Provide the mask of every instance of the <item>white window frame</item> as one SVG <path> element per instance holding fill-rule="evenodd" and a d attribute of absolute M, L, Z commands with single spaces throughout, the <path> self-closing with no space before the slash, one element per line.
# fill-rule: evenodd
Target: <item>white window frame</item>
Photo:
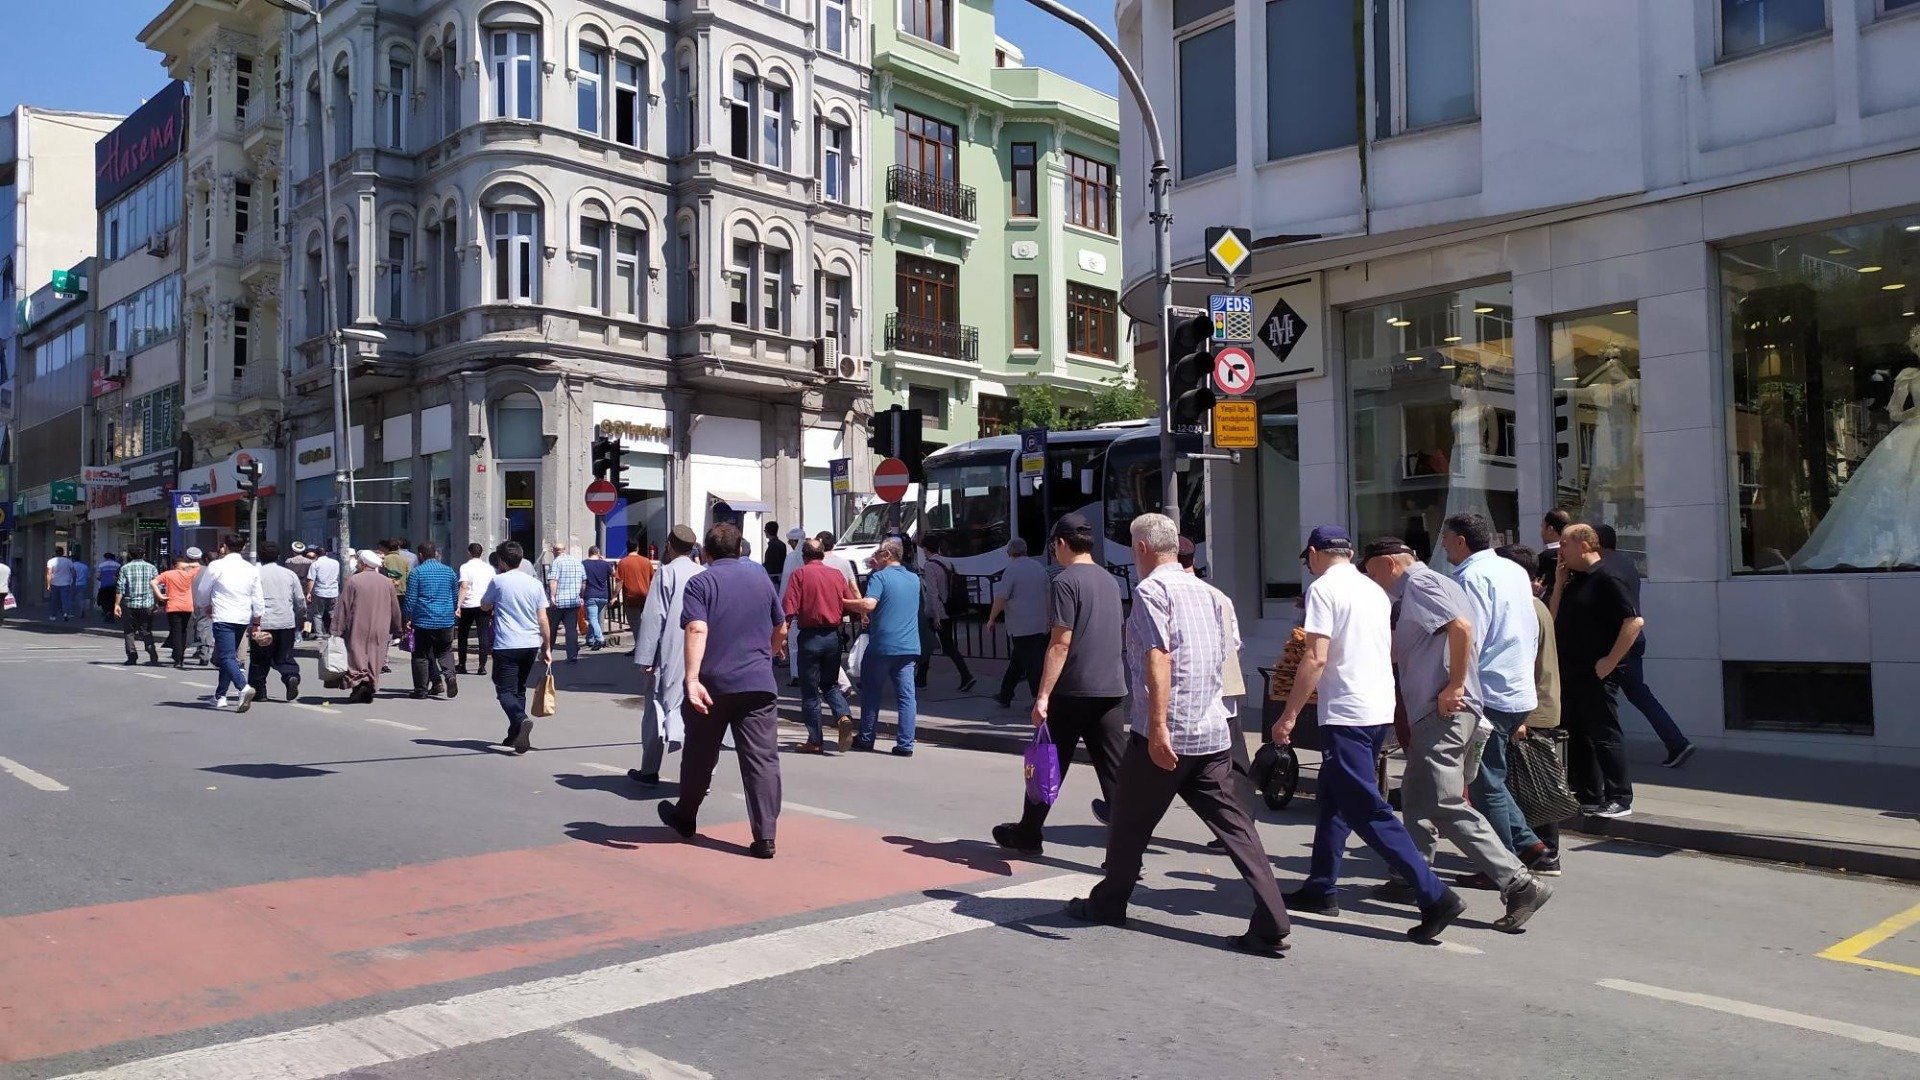
<path fill-rule="evenodd" d="M 786 169 L 788 140 L 788 119 L 792 104 L 792 95 L 788 87 L 772 79 L 764 78 L 760 80 L 760 101 L 758 153 L 760 165 L 776 169 Z"/>
<path fill-rule="evenodd" d="M 849 55 L 848 45 L 851 39 L 849 20 L 849 6 L 846 0 L 820 0 L 819 6 L 820 34 L 820 48 L 829 54 L 843 56 Z M 837 13 L 840 41 L 838 46 L 832 45 L 827 31 Z"/>
<path fill-rule="evenodd" d="M 646 256 L 647 234 L 643 228 L 618 223 L 613 229 L 613 262 L 608 296 L 612 315 L 635 320 L 645 320 L 647 310 L 646 298 L 647 289 Z"/>
<path fill-rule="evenodd" d="M 1224 26 L 1232 26 L 1236 17 L 1236 5 L 1229 4 L 1226 8 L 1175 28 L 1172 46 L 1174 71 L 1172 116 L 1174 132 L 1172 149 L 1174 172 L 1177 182 L 1188 182 L 1218 176 L 1236 170 L 1239 165 L 1237 133 L 1228 133 L 1235 141 L 1233 162 L 1203 173 L 1184 174 L 1182 153 L 1184 134 L 1181 123 L 1182 66 L 1181 61 L 1182 45 L 1189 39 L 1201 36 Z M 1238 31 L 1236 26 L 1229 33 L 1237 35 Z M 1244 101 L 1236 109 L 1246 108 Z M 1036 171 L 1036 186 L 1040 174 Z"/>
<path fill-rule="evenodd" d="M 819 331 L 821 336 L 835 340 L 841 352 L 846 352 L 849 343 L 851 319 L 850 298 L 852 293 L 851 282 L 847 277 L 827 271 L 819 274 Z"/>
<path fill-rule="evenodd" d="M 493 260 L 491 300 L 498 303 L 532 304 L 538 302 L 540 269 L 539 214 L 535 209 L 519 207 L 503 207 L 489 210 L 489 249 Z"/>
<path fill-rule="evenodd" d="M 1712 0 L 1711 5 L 1714 24 L 1716 61 L 1722 62 L 1757 55 L 1782 47 L 1819 38 L 1831 34 L 1834 20 L 1833 0 L 1821 0 L 1823 23 L 1822 28 L 1776 42 L 1768 42 L 1749 50 L 1731 54 L 1727 52 L 1725 41 L 1724 0 Z M 1885 6 L 1885 0 L 1874 0 L 1878 18 L 1891 14 Z"/>
<path fill-rule="evenodd" d="M 383 263 L 388 277 L 385 313 L 387 319 L 396 323 L 406 323 L 406 285 L 408 258 L 412 244 L 412 235 L 398 218 L 391 224 L 386 236 Z"/>
<path fill-rule="evenodd" d="M 245 126 L 252 95 L 252 78 L 255 65 L 252 58 L 243 56 L 235 58 L 235 75 L 234 116 L 236 128 Z"/>
<path fill-rule="evenodd" d="M 1449 119 L 1410 127 L 1407 118 L 1407 57 L 1405 43 L 1405 0 L 1375 0 L 1384 16 L 1389 36 L 1387 54 L 1391 68 L 1388 86 L 1391 100 L 1387 104 L 1389 131 L 1373 131 L 1372 140 L 1377 141 L 1408 133 L 1479 122 L 1482 115 L 1481 66 L 1481 45 L 1478 29 L 1479 0 L 1469 0 L 1471 7 L 1469 18 L 1472 25 L 1474 107 L 1470 116 Z M 1380 19 L 1368 19 L 1364 52 L 1368 70 L 1365 81 L 1373 106 L 1368 113 L 1369 126 L 1378 129 L 1380 111 L 1378 102 L 1379 74 L 1374 68 L 1379 50 L 1375 37 L 1380 27 Z"/>
<path fill-rule="evenodd" d="M 576 282 L 575 304 L 579 309 L 605 314 L 608 308 L 605 276 L 608 260 L 608 248 L 611 226 L 606 220 L 584 214 L 578 223 L 578 241 L 575 248 Z M 583 296 L 578 294 L 578 285 L 581 281 L 587 283 L 589 291 Z"/>
<path fill-rule="evenodd" d="M 408 148 L 410 96 L 413 80 L 413 64 L 402 54 L 396 51 L 389 54 L 387 98 L 384 114 L 384 145 L 391 150 L 402 151 Z"/>
<path fill-rule="evenodd" d="M 790 310 L 788 302 L 788 284 L 792 270 L 792 252 L 767 243 L 761 243 L 760 290 L 756 315 L 758 329 L 771 334 L 786 334 L 790 321 Z"/>
<path fill-rule="evenodd" d="M 645 58 L 637 55 L 615 52 L 612 62 L 612 91 L 609 101 L 609 119 L 607 137 L 622 145 L 638 148 L 646 146 L 645 122 L 647 106 Z M 631 140 L 619 138 L 622 120 L 631 125 Z M 631 79 L 625 76 L 631 71 Z"/>
<path fill-rule="evenodd" d="M 250 232 L 254 225 L 252 209 L 253 197 L 253 185 L 251 181 L 243 180 L 236 180 L 233 189 L 233 210 L 232 214 L 234 245 L 237 252 L 247 245 Z"/>
<path fill-rule="evenodd" d="M 849 203 L 850 171 L 848 149 L 851 142 L 851 129 L 832 120 L 822 120 L 818 126 L 819 160 L 818 166 L 822 196 L 825 201 L 841 204 Z"/>
<path fill-rule="evenodd" d="M 580 132 L 598 137 L 607 136 L 607 96 L 608 52 L 595 45 L 582 43 L 579 47 L 576 58 L 576 123 Z M 581 98 L 588 93 L 592 94 L 591 107 Z"/>
<path fill-rule="evenodd" d="M 758 294 L 757 279 L 759 272 L 761 246 L 759 242 L 729 237 L 728 290 L 728 319 L 734 326 L 752 327 Z"/>
<path fill-rule="evenodd" d="M 494 117 L 498 119 L 537 121 L 541 118 L 540 67 L 540 32 L 520 27 L 504 27 L 489 30 L 489 54 L 494 83 L 493 90 Z M 522 114 L 520 106 L 523 89 L 527 100 L 526 112 Z"/>

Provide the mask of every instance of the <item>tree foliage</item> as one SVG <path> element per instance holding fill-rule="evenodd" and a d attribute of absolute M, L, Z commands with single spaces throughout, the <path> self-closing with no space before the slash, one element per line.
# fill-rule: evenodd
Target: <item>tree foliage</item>
<path fill-rule="evenodd" d="M 1101 389 L 1089 397 L 1078 397 L 1065 403 L 1051 386 L 1036 383 L 1023 386 L 1016 392 L 1014 417 L 1017 428 L 1045 427 L 1054 431 L 1081 430 L 1103 423 L 1149 419 L 1157 415 L 1157 401 L 1143 389 L 1116 375 L 1104 383 Z"/>

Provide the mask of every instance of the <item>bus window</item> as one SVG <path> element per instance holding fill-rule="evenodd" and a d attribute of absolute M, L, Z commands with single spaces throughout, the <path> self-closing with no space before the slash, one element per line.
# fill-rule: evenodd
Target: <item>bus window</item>
<path fill-rule="evenodd" d="M 895 504 L 875 502 L 863 508 L 845 530 L 837 543 L 843 546 L 862 546 L 875 545 L 891 531 L 897 528 L 911 536 L 919 515 L 918 503 L 906 502 Z"/>
<path fill-rule="evenodd" d="M 984 554 L 1006 546 L 1010 538 L 1011 493 L 1009 486 L 1011 451 L 995 451 L 953 456 L 939 462 L 929 461 L 926 465 L 924 537 L 938 537 L 945 546 L 943 550 L 949 557 L 962 558 Z"/>
<path fill-rule="evenodd" d="M 1156 440 L 1133 439 L 1116 443 L 1108 455 L 1106 465 L 1105 525 L 1108 539 L 1122 546 L 1131 546 L 1130 523 L 1141 514 L 1159 510 L 1161 506 L 1161 473 Z M 1180 476 L 1181 511 L 1179 524 L 1181 535 L 1199 544 L 1204 540 L 1205 514 L 1204 488 L 1198 466 Z M 1191 452 L 1198 449 L 1196 436 L 1182 435 L 1180 452 Z"/>

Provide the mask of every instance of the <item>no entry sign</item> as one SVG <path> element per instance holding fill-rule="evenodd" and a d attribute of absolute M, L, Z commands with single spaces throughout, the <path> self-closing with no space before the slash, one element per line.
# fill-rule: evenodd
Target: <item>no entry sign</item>
<path fill-rule="evenodd" d="M 903 498 L 910 481 L 908 466 L 904 462 L 896 458 L 889 457 L 881 460 L 874 468 L 873 481 L 874 491 L 877 497 L 886 503 L 897 503 Z"/>
<path fill-rule="evenodd" d="M 585 494 L 585 503 L 590 512 L 596 515 L 603 515 L 610 511 L 618 501 L 618 490 L 612 482 L 604 479 L 596 479 L 587 486 Z"/>

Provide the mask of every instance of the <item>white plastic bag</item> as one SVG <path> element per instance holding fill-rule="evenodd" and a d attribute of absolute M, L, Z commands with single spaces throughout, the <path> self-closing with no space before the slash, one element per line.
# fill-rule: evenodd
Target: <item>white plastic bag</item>
<path fill-rule="evenodd" d="M 860 679 L 862 662 L 866 653 L 870 635 L 862 634 L 854 643 L 845 660 L 845 668 L 849 678 L 856 681 Z"/>
<path fill-rule="evenodd" d="M 322 685 L 331 688 L 337 688 L 343 683 L 348 670 L 349 661 L 347 648 L 344 638 L 336 635 L 325 639 L 319 654 L 319 668 Z"/>

